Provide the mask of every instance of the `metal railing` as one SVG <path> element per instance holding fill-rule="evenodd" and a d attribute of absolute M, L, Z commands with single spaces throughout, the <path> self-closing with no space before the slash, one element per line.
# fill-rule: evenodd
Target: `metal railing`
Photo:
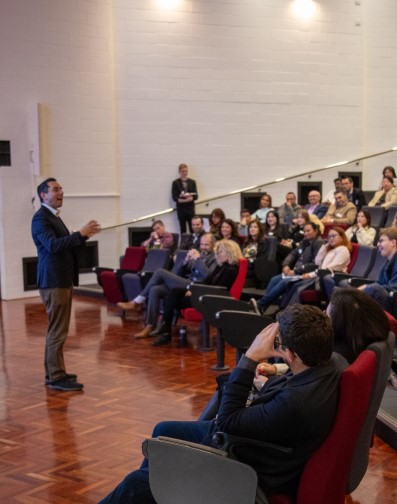
<path fill-rule="evenodd" d="M 313 174 L 314 173 L 326 171 L 331 169 L 366 160 L 372 158 L 377 157 L 397 151 L 397 146 L 390 149 L 372 154 L 356 158 L 351 160 L 334 163 L 320 168 L 312 169 L 308 171 L 286 177 L 277 178 L 277 179 L 260 184 L 238 189 L 227 193 L 195 201 L 196 205 L 203 204 L 207 205 L 212 201 L 234 196 L 245 192 L 254 190 L 263 187 L 267 187 L 282 182 Z M 164 215 L 172 213 L 176 211 L 174 208 L 169 208 L 164 210 L 136 218 L 128 222 L 102 228 L 102 231 L 113 229 L 138 223 L 144 221 L 152 219 L 152 220 Z"/>

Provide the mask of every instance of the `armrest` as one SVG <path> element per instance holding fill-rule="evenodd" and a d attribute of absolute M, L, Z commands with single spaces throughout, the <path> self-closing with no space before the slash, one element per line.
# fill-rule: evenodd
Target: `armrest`
<path fill-rule="evenodd" d="M 364 278 L 354 277 L 349 280 L 349 284 L 353 287 L 358 287 L 362 285 L 369 285 L 375 283 L 373 280 L 366 279 Z"/>
<path fill-rule="evenodd" d="M 218 449 L 223 450 L 235 457 L 234 449 L 238 447 L 256 447 L 274 451 L 280 454 L 281 453 L 290 454 L 294 452 L 292 448 L 252 439 L 235 436 L 227 434 L 223 432 L 217 432 L 213 435 L 212 442 Z"/>
<path fill-rule="evenodd" d="M 145 439 L 142 444 L 142 454 L 148 459 L 148 448 L 151 443 L 164 442 L 175 445 L 187 446 L 188 447 L 206 452 L 224 457 L 228 457 L 228 453 L 225 450 L 204 445 L 184 440 L 177 439 L 164 436 L 160 436 L 156 438 Z"/>
<path fill-rule="evenodd" d="M 192 296 L 191 301 L 193 308 L 201 312 L 200 307 L 201 309 L 199 300 L 201 296 L 206 295 L 214 295 L 227 297 L 231 297 L 229 291 L 225 287 L 200 284 L 191 284 L 186 288 L 192 292 Z"/>
<path fill-rule="evenodd" d="M 352 278 L 352 275 L 351 275 L 347 273 L 334 273 L 333 277 L 336 285 L 339 285 L 341 281 Z"/>

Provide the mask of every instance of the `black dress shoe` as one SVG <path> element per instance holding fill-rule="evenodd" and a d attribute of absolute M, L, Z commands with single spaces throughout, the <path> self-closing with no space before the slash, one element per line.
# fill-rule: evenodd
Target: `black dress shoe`
<path fill-rule="evenodd" d="M 171 336 L 170 338 L 169 334 L 164 334 L 162 335 L 157 337 L 155 341 L 153 342 L 153 346 L 160 346 L 168 344 L 171 342 Z"/>
<path fill-rule="evenodd" d="M 66 380 L 74 382 L 77 380 L 77 375 L 75 374 L 70 374 L 66 373 L 65 375 L 58 379 Z M 51 382 L 48 376 L 45 376 L 45 384 L 47 387 L 50 383 Z"/>
<path fill-rule="evenodd" d="M 169 333 L 169 329 L 165 323 L 163 321 L 156 329 L 149 334 L 150 337 L 158 336 L 160 335 L 167 334 Z"/>
<path fill-rule="evenodd" d="M 393 372 L 397 375 L 397 359 L 393 359 L 392 362 L 391 367 Z"/>
<path fill-rule="evenodd" d="M 66 391 L 81 391 L 84 387 L 84 385 L 75 381 L 71 381 L 63 378 L 60 379 L 55 381 L 53 381 L 48 384 L 48 388 L 55 390 Z"/>

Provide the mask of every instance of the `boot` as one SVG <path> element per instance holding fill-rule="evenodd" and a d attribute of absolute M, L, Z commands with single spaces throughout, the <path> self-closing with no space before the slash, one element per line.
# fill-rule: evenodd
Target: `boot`
<path fill-rule="evenodd" d="M 141 339 L 148 338 L 153 329 L 153 326 L 149 324 L 147 325 L 146 325 L 144 329 L 138 333 L 134 335 L 134 338 L 137 339 Z"/>
<path fill-rule="evenodd" d="M 150 333 L 150 337 L 158 336 L 163 334 L 167 334 L 169 333 L 169 329 L 165 323 L 164 322 L 160 322 L 160 323 L 155 330 Z"/>

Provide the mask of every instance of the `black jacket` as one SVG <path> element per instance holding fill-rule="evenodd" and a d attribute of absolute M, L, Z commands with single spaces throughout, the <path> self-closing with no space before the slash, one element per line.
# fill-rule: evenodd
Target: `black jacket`
<path fill-rule="evenodd" d="M 314 240 L 310 240 L 303 239 L 299 247 L 291 251 L 282 263 L 282 267 L 287 266 L 291 269 L 295 269 L 294 270 L 296 274 L 301 274 L 307 272 L 314 271 L 317 267 L 314 261 L 317 254 L 324 242 L 320 237 Z M 296 263 L 302 255 L 302 264 L 299 268 L 295 268 Z"/>

